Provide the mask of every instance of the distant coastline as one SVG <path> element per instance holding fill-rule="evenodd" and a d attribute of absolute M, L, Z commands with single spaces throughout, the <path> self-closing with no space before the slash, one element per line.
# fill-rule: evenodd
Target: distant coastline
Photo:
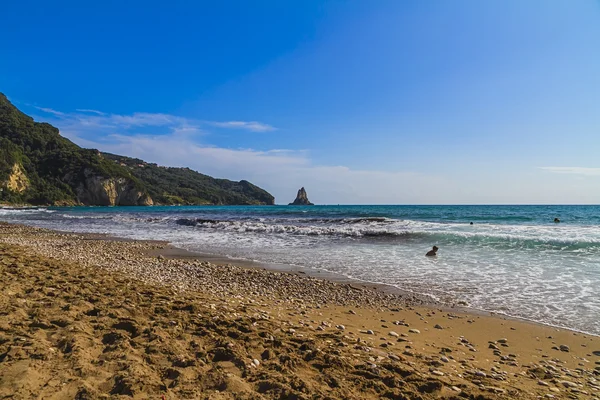
<path fill-rule="evenodd" d="M 224 179 L 216 179 L 189 169 L 164 167 L 138 159 L 101 152 L 93 149 L 83 149 L 60 135 L 59 130 L 50 124 L 36 122 L 18 109 L 0 92 L 0 204 L 42 206 L 69 206 L 84 205 L 107 206 L 140 206 L 181 204 L 186 205 L 214 204 L 219 205 L 274 205 L 274 197 L 266 191 L 245 180 L 237 182 Z"/>

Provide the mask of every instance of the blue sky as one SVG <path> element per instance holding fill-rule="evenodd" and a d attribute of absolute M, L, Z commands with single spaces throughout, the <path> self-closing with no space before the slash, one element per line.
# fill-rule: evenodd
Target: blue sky
<path fill-rule="evenodd" d="M 300 186 L 305 186 L 312 201 L 319 203 L 600 203 L 600 3 L 596 0 L 316 1 L 128 2 L 26 1 L 5 3 L 0 18 L 0 31 L 5 38 L 0 65 L 0 90 L 26 113 L 60 127 L 62 134 L 79 144 L 172 166 L 186 166 L 217 177 L 249 180 L 274 193 L 277 203 L 289 203 Z"/>

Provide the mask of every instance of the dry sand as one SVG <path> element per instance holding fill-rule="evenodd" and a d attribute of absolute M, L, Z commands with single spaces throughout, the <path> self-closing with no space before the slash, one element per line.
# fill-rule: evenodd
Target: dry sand
<path fill-rule="evenodd" d="M 123 241 L 0 224 L 0 398 L 21 399 L 98 399 L 102 398 L 171 399 L 300 399 L 555 398 L 600 398 L 600 337 L 514 320 L 422 304 L 421 299 L 292 274 L 231 266 L 220 266 L 193 258 L 171 259 L 150 254 L 168 247 L 163 243 Z"/>

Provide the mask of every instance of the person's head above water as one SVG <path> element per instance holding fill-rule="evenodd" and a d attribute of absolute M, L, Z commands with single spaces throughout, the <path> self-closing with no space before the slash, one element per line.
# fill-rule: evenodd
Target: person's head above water
<path fill-rule="evenodd" d="M 470 222 L 470 225 L 473 225 L 473 222 Z"/>
<path fill-rule="evenodd" d="M 436 251 L 437 253 L 438 248 L 437 246 L 433 246 L 432 250 L 431 250 L 425 254 L 427 255 L 425 256 L 436 256 Z"/>
<path fill-rule="evenodd" d="M 557 223 L 561 222 L 560 221 L 559 218 L 554 218 L 554 222 Z"/>

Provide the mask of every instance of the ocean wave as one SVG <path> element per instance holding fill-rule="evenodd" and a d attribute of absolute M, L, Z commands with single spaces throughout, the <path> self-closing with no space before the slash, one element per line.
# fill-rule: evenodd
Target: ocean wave
<path fill-rule="evenodd" d="M 547 224 L 543 225 L 528 224 L 478 223 L 471 225 L 467 222 L 436 222 L 412 219 L 395 219 L 374 215 L 355 216 L 351 217 L 325 216 L 300 217 L 296 216 L 236 215 L 226 212 L 205 216 L 198 212 L 193 218 L 185 213 L 185 218 L 179 213 L 154 214 L 150 212 L 131 214 L 125 211 L 114 213 L 82 212 L 61 212 L 56 214 L 56 210 L 37 208 L 0 208 L 0 216 L 5 216 L 9 219 L 18 219 L 19 215 L 44 213 L 49 216 L 43 218 L 74 220 L 94 220 L 101 224 L 108 223 L 125 226 L 133 223 L 139 228 L 145 224 L 162 225 L 166 228 L 174 224 L 182 227 L 235 233 L 288 235 L 303 236 L 338 237 L 388 240 L 388 241 L 413 239 L 428 243 L 439 245 L 461 244 L 492 247 L 502 249 L 543 249 L 547 248 L 574 251 L 578 254 L 588 252 L 600 252 L 600 226 L 590 225 Z M 36 220 L 41 217 L 31 217 Z"/>
<path fill-rule="evenodd" d="M 600 251 L 600 238 L 590 237 L 570 237 L 559 235 L 529 235 L 510 233 L 496 233 L 488 232 L 482 233 L 468 234 L 461 232 L 423 232 L 427 235 L 435 242 L 458 244 L 471 244 L 483 246 L 489 246 L 505 248 L 519 248 L 523 249 L 544 248 L 553 248 L 573 251 L 583 249 L 594 249 Z"/>
<path fill-rule="evenodd" d="M 282 224 L 280 219 L 273 220 L 242 219 L 232 220 L 197 218 L 179 218 L 174 221 L 176 225 L 207 229 L 220 230 L 241 233 L 287 234 L 294 235 L 360 237 L 372 238 L 376 237 L 401 238 L 405 239 L 409 237 L 426 239 L 432 242 L 447 243 L 468 243 L 472 244 L 524 248 L 546 246 L 567 248 L 571 250 L 589 247 L 596 247 L 600 250 L 600 227 L 574 227 L 558 228 L 554 226 L 538 226 L 482 224 L 475 227 L 464 224 L 449 224 L 420 221 L 403 221 L 384 218 L 326 219 L 294 220 L 286 220 Z"/>
<path fill-rule="evenodd" d="M 314 236 L 334 236 L 332 235 L 355 237 L 381 237 L 385 236 L 392 237 L 406 236 L 411 232 L 405 231 L 389 230 L 383 227 L 378 228 L 369 226 L 344 226 L 331 224 L 327 225 L 313 225 L 307 224 L 303 225 L 291 224 L 270 223 L 254 221 L 234 220 L 193 219 L 181 218 L 174 221 L 177 225 L 201 228 L 225 230 L 240 233 L 262 233 L 303 235 Z M 357 224 L 360 222 L 353 222 Z"/>
<path fill-rule="evenodd" d="M 88 219 L 106 219 L 104 220 L 111 219 L 115 219 L 111 216 L 97 215 L 91 216 L 93 215 L 80 215 L 64 214 L 60 214 L 60 218 L 61 217 L 68 219 L 75 219 L 79 220 Z"/>
<path fill-rule="evenodd" d="M 50 210 L 46 208 L 41 208 L 37 207 L 33 208 L 15 208 L 5 207 L 0 209 L 0 216 L 22 215 L 26 214 L 47 213 L 55 213 L 55 210 Z"/>

